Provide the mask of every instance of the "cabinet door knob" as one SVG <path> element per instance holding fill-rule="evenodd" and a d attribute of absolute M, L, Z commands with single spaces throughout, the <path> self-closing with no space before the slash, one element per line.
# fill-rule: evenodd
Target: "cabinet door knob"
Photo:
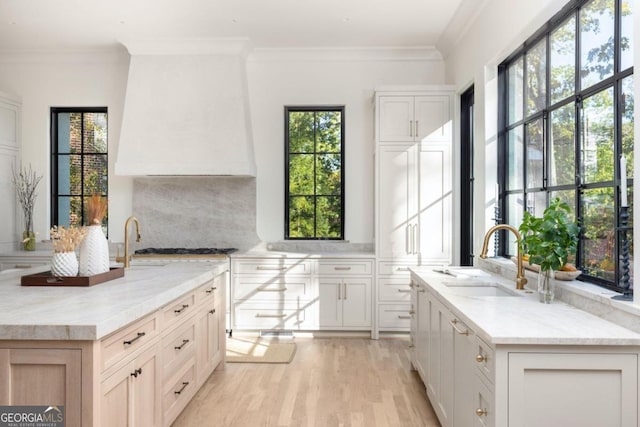
<path fill-rule="evenodd" d="M 478 417 L 485 416 L 487 415 L 487 411 L 486 409 L 478 408 L 475 411 L 475 412 Z"/>
<path fill-rule="evenodd" d="M 476 362 L 481 363 L 485 362 L 487 361 L 487 357 L 481 354 L 477 354 L 475 357 Z"/>

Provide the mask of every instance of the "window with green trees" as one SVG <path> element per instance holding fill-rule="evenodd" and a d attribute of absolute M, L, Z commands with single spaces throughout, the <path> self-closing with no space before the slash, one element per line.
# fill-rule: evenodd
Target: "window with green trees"
<path fill-rule="evenodd" d="M 285 107 L 285 152 L 286 157 L 285 224 L 285 239 L 325 239 L 340 240 L 344 238 L 344 107 Z"/>
<path fill-rule="evenodd" d="M 614 289 L 618 288 L 620 273 L 620 244 L 622 233 L 619 229 L 620 179 L 626 179 L 629 186 L 628 195 L 632 219 L 633 137 L 633 24 L 631 0 L 573 0 L 499 67 L 500 95 L 499 177 L 500 181 L 502 218 L 511 225 L 519 226 L 525 210 L 539 217 L 551 199 L 558 197 L 571 206 L 582 230 L 578 253 L 573 261 L 583 273 L 581 278 Z M 509 235 L 509 240 L 501 246 L 502 255 L 513 255 L 516 251 L 515 240 Z M 620 171 L 620 156 L 626 157 L 626 170 Z M 632 230 L 626 234 L 632 240 Z"/>
<path fill-rule="evenodd" d="M 89 108 L 60 108 L 56 107 L 51 110 L 51 224 L 67 227 L 85 225 L 86 221 L 85 214 L 86 201 L 95 193 L 108 198 L 108 172 L 107 107 Z M 107 215 L 104 216 L 102 227 L 106 234 L 107 228 Z"/>

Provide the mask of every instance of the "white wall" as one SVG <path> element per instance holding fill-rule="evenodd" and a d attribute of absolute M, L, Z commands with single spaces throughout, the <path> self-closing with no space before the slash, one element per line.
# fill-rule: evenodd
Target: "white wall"
<path fill-rule="evenodd" d="M 409 59 L 369 52 L 334 51 L 304 52 L 272 50 L 258 52 L 249 58 L 248 72 L 253 131 L 257 168 L 257 232 L 263 241 L 281 241 L 284 236 L 284 106 L 299 105 L 345 105 L 345 194 L 346 198 L 345 239 L 355 243 L 373 243 L 374 235 L 373 199 L 374 185 L 373 175 L 374 155 L 374 87 L 386 85 L 442 84 L 444 80 L 444 62 L 439 59 Z"/>
<path fill-rule="evenodd" d="M 474 207 L 474 253 L 479 255 L 485 231 L 493 224 L 495 196 L 495 185 L 497 178 L 497 66 L 520 45 L 566 4 L 569 0 L 540 0 L 536 1 L 520 0 L 485 0 L 483 7 L 472 22 L 467 24 L 452 48 L 442 52 L 445 57 L 447 83 L 455 85 L 460 94 L 474 83 L 475 115 L 475 155 L 474 164 L 476 181 L 474 190 L 476 203 Z"/>
<path fill-rule="evenodd" d="M 356 243 L 373 243 L 373 95 L 375 86 L 392 85 L 440 84 L 444 82 L 444 63 L 437 52 L 428 49 L 417 52 L 411 49 L 404 51 L 378 51 L 324 50 L 300 52 L 285 50 L 259 51 L 251 55 L 248 62 L 249 88 L 257 169 L 257 225 L 259 236 L 266 241 L 278 241 L 284 238 L 284 105 L 345 105 L 346 141 L 345 179 L 346 183 L 346 239 Z M 110 241 L 123 241 L 123 224 L 132 211 L 132 179 L 113 175 L 117 151 L 128 72 L 128 53 L 120 51 L 97 53 L 0 54 L 0 89 L 21 97 L 23 109 L 22 134 L 23 160 L 45 176 L 35 207 L 35 229 L 40 240 L 48 238 L 50 211 L 50 159 L 49 114 L 51 106 L 107 106 L 109 113 L 109 218 Z"/>
<path fill-rule="evenodd" d="M 107 106 L 109 114 L 109 220 L 110 238 L 121 241 L 123 237 L 122 227 L 131 210 L 131 179 L 115 177 L 113 171 L 120 128 L 128 68 L 128 54 L 117 52 L 98 53 L 52 53 L 0 54 L 0 89 L 16 95 L 22 100 L 22 163 L 31 164 L 36 172 L 45 175 L 39 186 L 34 213 L 34 228 L 39 240 L 49 238 L 50 198 L 50 106 Z"/>

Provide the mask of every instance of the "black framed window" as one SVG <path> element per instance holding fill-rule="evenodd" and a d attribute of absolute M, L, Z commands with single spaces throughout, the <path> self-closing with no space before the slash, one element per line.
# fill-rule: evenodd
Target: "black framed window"
<path fill-rule="evenodd" d="M 583 273 L 580 278 L 617 290 L 620 276 L 620 249 L 619 216 L 621 179 L 627 179 L 629 206 L 632 213 L 633 145 L 633 51 L 632 0 L 575 0 L 570 3 L 499 67 L 500 97 L 499 172 L 501 193 L 500 204 L 507 223 L 518 227 L 526 210 L 539 217 L 551 199 L 558 197 L 570 205 L 581 228 L 581 237 L 575 264 Z M 501 255 L 514 255 L 517 244 L 512 236 L 500 247 Z M 626 171 L 620 171 L 620 159 L 623 155 L 626 159 Z"/>
<path fill-rule="evenodd" d="M 107 124 L 108 116 L 106 107 L 82 108 L 69 108 L 53 107 L 51 113 L 51 224 L 68 227 L 86 225 L 85 210 L 86 200 L 95 193 L 108 198 L 108 155 Z M 107 233 L 107 215 L 104 216 L 102 227 Z"/>
<path fill-rule="evenodd" d="M 285 154 L 286 158 L 285 185 L 285 239 L 316 239 L 343 240 L 344 236 L 344 106 L 294 107 L 285 107 Z"/>

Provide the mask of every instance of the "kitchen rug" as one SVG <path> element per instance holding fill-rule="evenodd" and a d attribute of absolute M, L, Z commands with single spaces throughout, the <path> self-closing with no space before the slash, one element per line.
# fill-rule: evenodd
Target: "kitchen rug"
<path fill-rule="evenodd" d="M 290 363 L 294 356 L 296 351 L 296 344 L 291 342 L 282 342 L 270 339 L 265 339 L 258 337 L 232 337 L 227 339 L 226 362 L 233 363 Z"/>

